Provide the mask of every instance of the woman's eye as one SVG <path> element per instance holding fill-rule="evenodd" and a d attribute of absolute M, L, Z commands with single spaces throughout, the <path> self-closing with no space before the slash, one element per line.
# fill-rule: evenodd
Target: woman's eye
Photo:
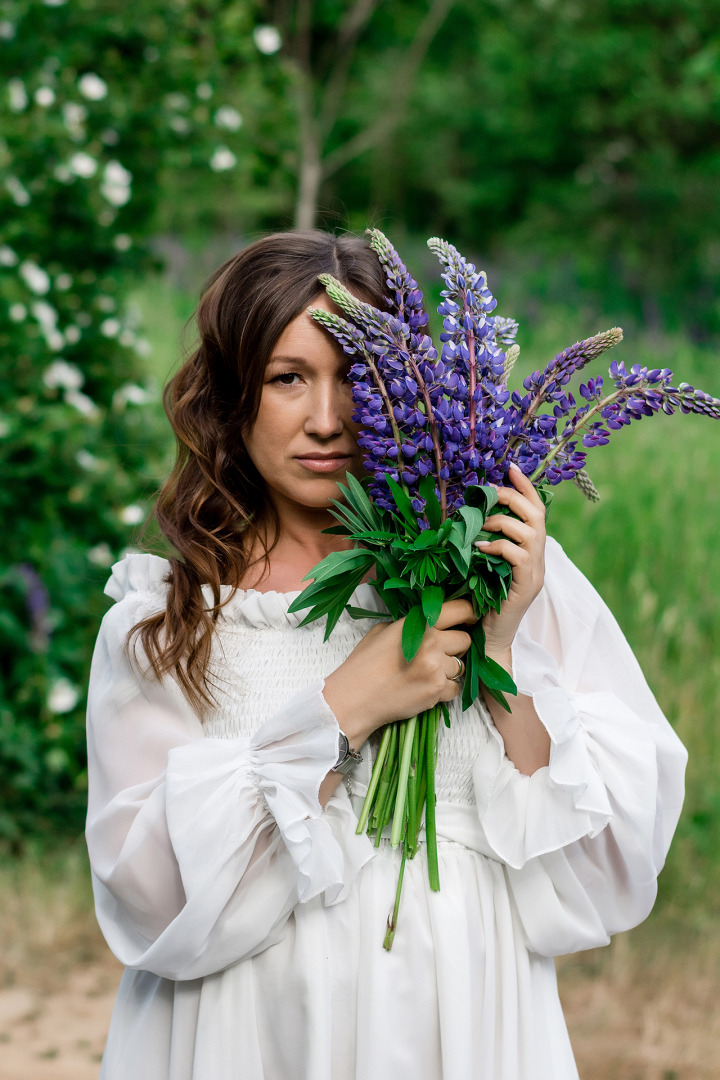
<path fill-rule="evenodd" d="M 270 380 L 271 382 L 280 384 L 281 385 L 293 385 L 293 381 L 300 376 L 295 372 L 285 372 L 279 374 Z"/>

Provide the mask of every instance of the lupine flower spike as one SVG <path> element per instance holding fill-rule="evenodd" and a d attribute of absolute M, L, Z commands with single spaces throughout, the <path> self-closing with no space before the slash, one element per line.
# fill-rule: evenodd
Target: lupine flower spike
<path fill-rule="evenodd" d="M 486 656 L 482 617 L 491 610 L 499 610 L 509 590 L 513 570 L 504 559 L 479 552 L 474 541 L 495 537 L 482 529 L 488 512 L 501 513 L 495 485 L 504 484 L 513 461 L 532 481 L 547 506 L 553 486 L 570 479 L 592 502 L 600 498 L 586 471 L 587 451 L 607 443 L 614 431 L 654 413 L 693 412 L 720 420 L 720 401 L 686 383 L 672 386 L 672 372 L 612 361 L 609 386 L 596 374 L 571 391 L 571 379 L 623 339 L 618 327 L 571 345 L 524 379 L 520 390 L 507 387 L 518 356 L 516 321 L 493 314 L 497 305 L 484 274 L 442 238 L 427 241 L 442 265 L 440 349 L 426 332 L 428 321 L 420 289 L 386 236 L 372 229 L 369 240 L 386 274 L 386 311 L 364 303 L 328 274 L 319 279 L 344 316 L 310 308 L 312 317 L 333 336 L 353 361 L 349 372 L 367 479 L 362 483 L 349 473 L 331 512 L 338 522 L 330 531 L 351 539 L 355 547 L 331 554 L 308 574 L 312 581 L 289 610 L 311 609 L 301 625 L 326 615 L 326 638 L 345 610 L 354 618 L 378 618 L 378 612 L 352 605 L 352 592 L 374 571 L 372 586 L 381 596 L 389 619 L 403 619 L 402 647 L 408 662 L 416 655 L 427 626 L 435 625 L 444 599 L 469 598 L 480 621 L 472 628 L 462 695 L 462 708 L 471 708 L 483 689 L 505 707 L 517 688 L 505 671 Z M 418 853 L 423 826 L 430 887 L 440 888 L 435 831 L 434 777 L 441 716 L 449 724 L 447 706 L 441 705 L 384 730 L 358 827 L 379 840 L 389 830 L 390 845 L 402 848 L 398 885 L 384 944 L 389 949 L 396 933 L 405 860 Z"/>

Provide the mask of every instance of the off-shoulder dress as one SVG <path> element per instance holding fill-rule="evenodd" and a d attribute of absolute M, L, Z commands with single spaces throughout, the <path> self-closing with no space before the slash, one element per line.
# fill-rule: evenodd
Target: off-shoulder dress
<path fill-rule="evenodd" d="M 617 624 L 593 588 L 553 540 L 548 540 L 546 585 L 525 616 L 513 648 L 514 674 L 521 692 L 529 695 L 552 740 L 550 764 L 528 778 L 505 756 L 502 738 L 481 703 L 463 713 L 453 701 L 451 728 L 441 728 L 437 778 L 440 893 L 429 891 L 423 850 L 407 864 L 398 931 L 390 954 L 381 947 L 395 886 L 400 852 L 355 834 L 357 816 L 370 774 L 370 754 L 322 810 L 318 787 L 338 756 L 337 721 L 323 697 L 324 677 L 339 666 L 373 623 L 343 616 L 326 644 L 322 622 L 303 627 L 288 608 L 296 593 L 235 591 L 219 619 L 211 664 L 219 706 L 202 725 L 170 676 L 159 684 L 125 653 L 126 633 L 138 620 L 165 607 L 167 561 L 152 555 L 130 555 L 115 566 L 105 591 L 117 602 L 103 620 L 93 659 L 88 703 L 89 803 L 87 834 L 99 922 L 111 949 L 125 966 L 102 1067 L 102 1080 L 572 1080 L 577 1074 L 557 991 L 553 956 L 597 946 L 645 918 L 653 905 L 658 877 L 680 812 L 686 753 L 655 701 Z M 355 604 L 379 611 L 382 605 L 370 584 L 355 593 Z"/>

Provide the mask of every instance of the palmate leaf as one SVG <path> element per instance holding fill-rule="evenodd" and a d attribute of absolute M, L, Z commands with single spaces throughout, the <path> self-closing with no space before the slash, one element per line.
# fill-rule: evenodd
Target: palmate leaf
<path fill-rule="evenodd" d="M 306 576 L 302 580 L 314 579 L 315 585 L 330 578 L 341 576 L 359 566 L 364 566 L 364 572 L 368 571 L 376 560 L 372 552 L 361 548 L 355 548 L 343 551 L 332 552 L 319 563 Z M 300 596 L 294 601 L 289 610 L 296 611 L 307 605 L 298 602 L 313 588 L 309 585 Z"/>
<path fill-rule="evenodd" d="M 362 581 L 367 570 L 361 567 L 345 574 L 342 579 L 333 579 L 332 585 L 327 585 L 321 593 L 317 594 L 312 608 L 299 625 L 304 626 L 326 615 L 328 619 L 323 640 L 327 641 L 347 605 L 350 598 Z"/>

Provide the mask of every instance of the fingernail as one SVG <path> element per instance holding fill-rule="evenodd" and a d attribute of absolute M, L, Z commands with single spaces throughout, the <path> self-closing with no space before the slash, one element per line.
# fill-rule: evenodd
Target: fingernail
<path fill-rule="evenodd" d="M 517 471 L 518 472 L 522 472 L 522 471 L 517 464 L 513 461 L 512 460 L 509 464 L 509 469 L 513 469 Z"/>
<path fill-rule="evenodd" d="M 473 546 L 480 547 L 486 547 L 490 546 L 491 541 L 475 541 Z"/>

